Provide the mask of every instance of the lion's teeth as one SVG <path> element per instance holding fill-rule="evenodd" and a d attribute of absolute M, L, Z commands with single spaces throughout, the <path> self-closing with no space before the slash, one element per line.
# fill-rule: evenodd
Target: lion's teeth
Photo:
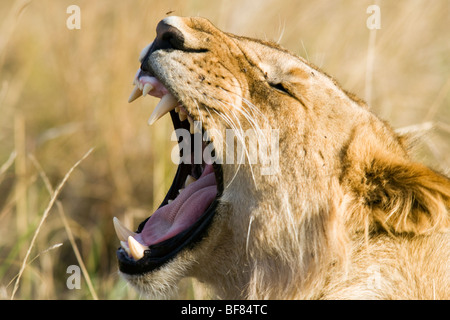
<path fill-rule="evenodd" d="M 146 83 L 143 88 L 142 92 L 143 96 L 147 95 L 153 88 L 153 87 L 150 83 Z"/>
<path fill-rule="evenodd" d="M 128 100 L 129 103 L 133 102 L 135 100 L 141 96 L 142 96 L 142 91 L 139 87 L 139 85 L 136 85 L 131 94 Z"/>
<path fill-rule="evenodd" d="M 129 236 L 128 239 L 128 244 L 130 251 L 132 257 L 136 260 L 137 260 L 141 259 L 144 255 L 144 251 L 149 249 L 148 248 L 148 247 L 141 244 L 135 239 L 131 236 Z"/>
<path fill-rule="evenodd" d="M 195 130 L 194 121 L 189 115 L 187 118 L 188 122 L 189 120 L 190 128 L 190 133 L 193 134 L 194 134 Z"/>
<path fill-rule="evenodd" d="M 179 112 L 179 118 L 181 122 L 186 120 L 187 119 L 187 115 L 185 113 Z"/>
<path fill-rule="evenodd" d="M 171 93 L 164 95 L 158 104 L 155 108 L 148 121 L 148 124 L 151 125 L 159 119 L 164 115 L 174 109 L 175 107 L 178 103 L 176 99 Z"/>
<path fill-rule="evenodd" d="M 128 246 L 128 242 L 124 241 L 120 241 L 121 247 L 126 251 L 128 255 L 132 255 L 131 254 L 130 250 Z"/>
<path fill-rule="evenodd" d="M 151 43 L 145 47 L 141 52 L 139 58 L 139 62 L 143 62 L 142 61 L 147 54 L 149 50 L 152 43 Z"/>
<path fill-rule="evenodd" d="M 211 135 L 209 131 L 207 130 L 206 130 L 203 135 L 203 141 L 208 142 L 212 141 L 211 140 Z"/>
<path fill-rule="evenodd" d="M 180 107 L 179 112 L 179 118 L 181 122 L 186 120 L 188 116 L 187 112 L 186 111 L 183 107 Z"/>
<path fill-rule="evenodd" d="M 192 183 L 196 181 L 196 179 L 190 175 L 188 175 L 185 181 L 185 187 L 186 187 Z"/>
<path fill-rule="evenodd" d="M 141 71 L 141 69 L 138 69 L 136 73 L 132 84 L 135 85 L 137 85 L 138 81 L 138 78 Z"/>
<path fill-rule="evenodd" d="M 131 231 L 120 222 L 120 220 L 115 217 L 114 216 L 113 221 L 114 227 L 119 240 L 124 241 L 126 241 L 127 240 L 129 236 L 135 236 L 135 233 Z"/>

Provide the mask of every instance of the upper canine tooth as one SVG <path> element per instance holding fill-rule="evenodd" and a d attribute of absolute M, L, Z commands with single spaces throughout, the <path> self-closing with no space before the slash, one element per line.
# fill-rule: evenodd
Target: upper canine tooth
<path fill-rule="evenodd" d="M 192 183 L 196 181 L 196 179 L 190 175 L 188 175 L 185 181 L 185 188 Z"/>
<path fill-rule="evenodd" d="M 141 96 L 142 94 L 142 90 L 137 86 L 139 85 L 136 85 L 131 94 L 128 100 L 129 103 L 133 102 L 135 100 Z"/>
<path fill-rule="evenodd" d="M 144 96 L 148 94 L 153 88 L 153 87 L 150 83 L 146 83 L 144 86 L 143 91 L 142 89 L 142 93 Z"/>
<path fill-rule="evenodd" d="M 134 259 L 137 260 L 141 259 L 144 255 L 144 251 L 149 249 L 148 248 L 148 247 L 141 244 L 135 239 L 131 236 L 129 236 L 128 239 L 128 244 L 130 251 L 131 254 Z"/>
<path fill-rule="evenodd" d="M 176 99 L 172 94 L 168 93 L 168 94 L 164 95 L 158 104 L 155 108 L 148 121 L 148 124 L 151 125 L 159 119 L 168 112 L 174 109 L 178 103 Z"/>
<path fill-rule="evenodd" d="M 118 237 L 120 241 L 125 241 L 127 240 L 129 236 L 135 236 L 135 233 L 131 231 L 123 225 L 120 221 L 120 220 L 115 217 L 114 216 L 113 221 L 115 230 Z"/>

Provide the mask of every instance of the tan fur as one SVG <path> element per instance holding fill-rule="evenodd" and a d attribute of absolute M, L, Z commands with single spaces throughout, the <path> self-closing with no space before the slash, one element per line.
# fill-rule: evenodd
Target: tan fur
<path fill-rule="evenodd" d="M 150 62 L 158 77 L 206 129 L 215 129 L 221 132 L 228 128 L 279 129 L 279 173 L 271 175 L 261 175 L 261 164 L 223 165 L 225 189 L 213 223 L 204 239 L 193 248 L 183 252 L 159 270 L 139 277 L 128 277 L 129 281 L 145 292 L 151 294 L 163 294 L 183 277 L 192 276 L 212 287 L 218 298 L 282 299 L 450 299 L 448 279 L 450 183 L 448 178 L 410 159 L 403 137 L 398 136 L 390 127 L 370 112 L 364 102 L 342 90 L 333 79 L 305 61 L 274 44 L 228 34 L 216 29 L 207 19 L 169 17 L 165 21 L 179 30 L 185 38 L 184 50 L 155 52 Z M 281 92 L 268 83 L 281 85 L 289 94 Z M 228 148 L 215 141 L 217 150 Z"/>

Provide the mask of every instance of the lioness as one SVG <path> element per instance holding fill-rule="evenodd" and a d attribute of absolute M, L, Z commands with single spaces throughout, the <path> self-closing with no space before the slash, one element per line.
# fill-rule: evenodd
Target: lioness
<path fill-rule="evenodd" d="M 399 135 L 387 124 L 372 114 L 364 102 L 340 88 L 334 80 L 306 61 L 273 43 L 238 36 L 220 31 L 204 18 L 172 17 L 164 18 L 157 26 L 157 38 L 141 52 L 139 69 L 130 101 L 147 94 L 162 98 L 148 121 L 152 123 L 169 112 L 181 147 L 179 167 L 171 187 L 159 209 L 139 226 L 136 232 L 129 231 L 115 218 L 114 224 L 122 246 L 117 251 L 120 272 L 131 284 L 146 294 L 158 297 L 171 294 L 182 277 L 194 277 L 211 287 L 219 299 L 450 299 L 448 280 L 450 181 L 447 177 L 411 160 L 408 154 L 408 138 Z"/>

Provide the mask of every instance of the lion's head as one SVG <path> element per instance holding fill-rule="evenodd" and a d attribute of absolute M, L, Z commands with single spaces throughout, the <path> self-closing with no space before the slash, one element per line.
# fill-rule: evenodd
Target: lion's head
<path fill-rule="evenodd" d="M 363 102 L 340 88 L 334 80 L 303 59 L 290 53 L 276 44 L 233 35 L 219 30 L 204 18 L 167 17 L 158 24 L 156 39 L 141 52 L 141 66 L 135 78 L 136 87 L 131 96 L 130 101 L 147 94 L 162 98 L 148 122 L 153 123 L 168 112 L 171 116 L 181 151 L 179 167 L 172 185 L 159 209 L 140 225 L 136 233 L 128 231 L 116 219 L 115 226 L 122 244 L 118 251 L 119 267 L 122 274 L 129 282 L 147 294 L 168 294 L 182 277 L 191 276 L 212 286 L 221 298 L 265 298 L 320 297 L 320 291 L 311 291 L 315 281 L 325 281 L 330 268 L 345 264 L 351 241 L 359 235 L 368 239 L 377 234 L 404 235 L 428 234 L 447 228 L 450 202 L 450 183 L 447 178 L 409 159 L 405 139 L 371 113 Z"/>

